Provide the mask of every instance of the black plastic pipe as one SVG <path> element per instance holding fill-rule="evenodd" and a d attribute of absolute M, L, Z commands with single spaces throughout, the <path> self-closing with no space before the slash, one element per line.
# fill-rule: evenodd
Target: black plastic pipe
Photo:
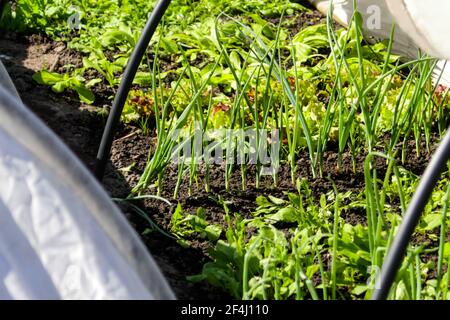
<path fill-rule="evenodd" d="M 448 162 L 450 158 L 450 127 L 447 133 L 423 175 L 418 187 L 411 201 L 395 238 L 384 261 L 380 275 L 376 282 L 376 286 L 372 296 L 372 300 L 386 300 L 397 273 L 405 256 L 408 244 L 432 193 L 442 173 L 446 170 Z"/>
<path fill-rule="evenodd" d="M 110 152 L 115 134 L 120 121 L 120 117 L 122 113 L 125 104 L 134 79 L 144 55 L 147 49 L 151 39 L 155 32 L 157 27 L 171 2 L 171 0 L 160 0 L 155 7 L 142 32 L 142 34 L 130 58 L 122 79 L 110 113 L 108 117 L 101 141 L 96 160 L 96 165 L 94 173 L 98 180 L 102 180 L 103 178 L 107 162 L 110 156 Z"/>

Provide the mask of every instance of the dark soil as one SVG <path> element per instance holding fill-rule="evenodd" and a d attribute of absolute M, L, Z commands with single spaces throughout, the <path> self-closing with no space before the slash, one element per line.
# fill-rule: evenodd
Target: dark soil
<path fill-rule="evenodd" d="M 98 99 L 95 107 L 80 103 L 78 97 L 72 93 L 56 94 L 47 87 L 36 84 L 31 78 L 34 73 L 44 68 L 61 72 L 68 63 L 79 67 L 82 57 L 78 53 L 70 51 L 61 43 L 54 42 L 43 36 L 37 35 L 26 36 L 3 32 L 0 36 L 0 58 L 8 70 L 25 104 L 59 135 L 89 169 L 93 169 L 97 150 L 104 125 L 105 118 L 99 115 L 104 105 L 110 106 L 111 102 L 108 98 L 112 93 L 105 87 L 96 88 L 95 93 Z M 149 200 L 139 204 L 148 214 L 151 219 L 164 229 L 167 229 L 175 206 L 179 202 L 185 212 L 194 212 L 201 207 L 206 211 L 208 220 L 223 224 L 224 209 L 218 200 L 219 196 L 228 201 L 230 210 L 247 217 L 256 207 L 255 199 L 260 195 L 271 195 L 284 198 L 284 191 L 297 191 L 291 182 L 290 167 L 283 165 L 279 173 L 279 183 L 275 188 L 272 184 L 272 177 L 263 177 L 259 188 L 255 188 L 255 167 L 247 167 L 246 191 L 242 191 L 241 174 L 239 168 L 233 172 L 229 191 L 224 190 L 223 167 L 211 168 L 210 179 L 211 193 L 206 193 L 202 181 L 204 174 L 199 174 L 200 182 L 189 189 L 188 178 L 185 177 L 176 200 L 172 200 L 172 206 L 156 201 Z M 143 235 L 148 226 L 147 222 L 129 208 L 121 207 L 131 223 L 139 233 L 179 298 L 184 299 L 221 299 L 230 298 L 228 294 L 204 282 L 195 284 L 187 281 L 185 277 L 200 273 L 205 262 L 209 261 L 206 243 L 192 238 L 192 248 L 183 248 L 175 241 L 157 232 Z M 105 187 L 113 197 L 126 197 L 137 182 L 148 159 L 148 150 L 155 142 L 154 135 L 144 136 L 136 126 L 122 126 L 113 145 L 111 159 L 103 182 Z M 340 191 L 361 191 L 364 187 L 363 165 L 366 154 L 358 154 L 355 172 L 350 154 L 344 154 L 342 167 L 336 168 L 337 152 L 329 151 L 324 156 L 324 170 L 336 184 Z M 297 175 L 308 180 L 316 197 L 333 189 L 328 179 L 312 179 L 308 156 L 304 154 L 299 157 Z M 422 172 L 429 159 L 429 154 L 422 145 L 420 155 L 416 155 L 414 142 L 407 144 L 408 150 L 407 162 L 403 166 L 417 174 Z M 161 196 L 172 199 L 177 179 L 177 168 L 169 167 L 165 172 Z M 290 27 L 293 35 L 303 27 L 324 21 L 319 12 L 300 14 L 300 19 Z M 344 212 L 343 216 L 350 224 L 365 223 L 365 212 Z M 381 159 L 376 159 L 374 165 L 379 168 L 381 175 L 387 164 Z M 275 19 L 271 23 L 280 22 Z M 90 77 L 98 77 L 96 73 Z M 123 170 L 131 166 L 131 170 Z"/>
<path fill-rule="evenodd" d="M 256 189 L 256 166 L 246 166 L 246 190 L 242 189 L 241 169 L 237 166 L 230 177 L 230 190 L 226 191 L 224 187 L 224 167 L 216 165 L 210 168 L 210 194 L 205 191 L 205 184 L 206 180 L 203 166 L 199 168 L 198 181 L 190 186 L 188 174 L 184 176 L 175 203 L 172 207 L 155 200 L 146 200 L 145 205 L 147 210 L 153 212 L 152 216 L 158 224 L 167 228 L 170 221 L 166 218 L 171 215 L 175 206 L 179 201 L 185 211 L 193 213 L 200 207 L 204 208 L 210 221 L 222 224 L 224 209 L 217 199 L 221 197 L 227 201 L 229 209 L 246 217 L 257 208 L 255 199 L 261 195 L 270 195 L 286 199 L 285 192 L 297 192 L 296 186 L 292 184 L 290 166 L 283 164 L 280 169 L 278 175 L 279 183 L 274 187 L 272 176 L 261 176 L 260 187 Z M 357 192 L 364 190 L 364 164 L 367 154 L 363 153 L 358 154 L 354 172 L 352 157 L 348 152 L 344 153 L 341 167 L 337 168 L 337 153 L 333 151 L 325 152 L 324 161 L 324 172 L 329 176 L 325 178 L 313 178 L 309 157 L 306 153 L 301 155 L 297 162 L 297 178 L 303 178 L 307 180 L 314 194 L 318 199 L 321 194 L 334 190 L 329 178 L 333 180 L 340 192 L 352 191 Z M 132 170 L 122 173 L 128 186 L 135 187 L 146 165 L 150 146 L 154 147 L 154 137 L 140 135 L 138 129 L 134 129 L 130 135 L 126 130 L 121 138 L 117 139 L 114 144 L 112 152 L 112 162 L 119 168 L 127 168 L 132 166 Z M 397 162 L 400 166 L 420 176 L 428 162 L 430 154 L 425 148 L 425 141 L 421 142 L 419 156 L 416 152 L 415 141 L 410 141 L 406 146 L 408 156 L 405 163 L 401 163 L 399 158 Z M 179 172 L 175 166 L 169 166 L 164 173 L 161 190 L 161 196 L 167 199 L 173 198 Z M 379 178 L 382 178 L 387 169 L 386 160 L 377 157 L 373 162 L 373 166 L 378 169 Z M 358 217 L 353 213 L 345 217 L 349 223 L 358 223 L 365 222 L 365 211 Z M 117 192 L 118 188 L 110 182 L 115 178 L 108 174 L 105 179 L 107 189 Z M 434 150 L 438 139 L 435 135 L 430 152 Z M 123 189 L 117 196 L 126 196 L 127 189 Z"/>
<path fill-rule="evenodd" d="M 81 104 L 77 95 L 71 93 L 59 94 L 53 93 L 49 87 L 37 85 L 32 79 L 34 73 L 45 68 L 59 72 L 62 65 L 67 63 L 78 64 L 81 60 L 79 55 L 66 49 L 64 44 L 53 42 L 46 38 L 39 35 L 23 36 L 12 33 L 2 33 L 0 37 L 0 47 L 1 59 L 9 73 L 24 103 L 28 106 L 51 128 L 65 141 L 87 166 L 92 167 L 103 124 L 103 120 L 95 114 L 96 107 Z"/>

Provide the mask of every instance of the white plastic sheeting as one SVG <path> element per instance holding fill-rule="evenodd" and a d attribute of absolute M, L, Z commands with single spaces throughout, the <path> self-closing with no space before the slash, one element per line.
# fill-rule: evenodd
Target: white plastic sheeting
<path fill-rule="evenodd" d="M 450 59 L 450 25 L 449 21 L 450 17 L 450 1 L 446 0 L 435 0 L 431 1 L 417 0 L 386 0 L 387 3 L 397 22 L 406 33 L 424 50 L 434 56 L 446 59 Z"/>
<path fill-rule="evenodd" d="M 0 299 L 174 299 L 173 294 L 155 263 L 121 213 L 98 183 L 62 142 L 12 95 L 6 91 L 0 82 Z"/>
<path fill-rule="evenodd" d="M 450 11 L 450 0 L 435 0 L 431 1 L 417 0 L 357 0 L 357 8 L 364 18 L 364 34 L 367 39 L 382 40 L 389 39 L 394 22 L 402 28 L 396 28 L 393 52 L 410 59 L 417 59 L 420 48 L 426 52 L 438 58 L 450 59 L 450 42 L 446 39 L 450 34 L 450 26 L 448 22 Z M 333 3 L 333 18 L 341 24 L 347 26 L 351 19 L 354 10 L 353 5 L 353 0 L 308 0 L 323 13 L 327 15 L 330 4 Z M 450 63 L 447 68 L 446 60 L 439 60 L 432 77 L 445 86 L 450 86 Z"/>
<path fill-rule="evenodd" d="M 0 129 L 0 209 L 0 278 L 3 274 L 4 290 L 15 298 L 24 299 L 62 297 L 72 299 L 90 298 L 94 299 L 117 298 L 154 298 L 144 286 L 135 272 L 130 272 L 127 265 L 91 215 L 88 208 L 78 198 L 76 194 L 62 183 L 28 151 Z"/>
<path fill-rule="evenodd" d="M 0 60 L 0 86 L 2 86 L 16 98 L 19 100 L 20 100 L 19 94 L 18 93 L 6 70 L 2 62 Z"/>

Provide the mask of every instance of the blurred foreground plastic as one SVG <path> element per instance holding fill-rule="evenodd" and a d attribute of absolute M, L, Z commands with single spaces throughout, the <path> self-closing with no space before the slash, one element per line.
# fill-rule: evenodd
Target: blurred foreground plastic
<path fill-rule="evenodd" d="M 119 210 L 96 180 L 64 144 L 20 102 L 4 68 L 0 62 L 0 299 L 174 299 L 174 295 L 156 264 L 139 238 Z"/>

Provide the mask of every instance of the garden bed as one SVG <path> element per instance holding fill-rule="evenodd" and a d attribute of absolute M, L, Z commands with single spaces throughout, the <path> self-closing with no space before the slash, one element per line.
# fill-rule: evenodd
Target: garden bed
<path fill-rule="evenodd" d="M 170 201 L 171 205 L 159 199 L 150 199 L 131 202 L 146 213 L 147 217 L 138 214 L 133 206 L 121 202 L 121 207 L 129 220 L 140 235 L 164 273 L 179 299 L 221 299 L 237 296 L 230 291 L 213 285 L 204 279 L 186 279 L 201 274 L 205 264 L 216 259 L 211 252 L 218 242 L 191 232 L 184 237 L 173 238 L 173 216 L 179 206 L 184 215 L 201 215 L 208 224 L 220 226 L 223 232 L 219 236 L 221 240 L 226 240 L 225 232 L 230 226 L 225 216 L 230 215 L 237 219 L 252 219 L 266 208 L 291 207 L 290 201 L 293 193 L 305 197 L 304 201 L 313 201 L 308 210 L 321 207 L 332 212 L 334 206 L 326 206 L 322 201 L 331 202 L 335 191 L 342 195 L 343 208 L 339 212 L 343 225 L 358 226 L 367 226 L 367 205 L 352 205 L 360 202 L 367 183 L 365 164 L 368 154 L 367 150 L 361 150 L 356 155 L 347 148 L 340 154 L 337 145 L 331 141 L 323 155 L 323 177 L 316 177 L 311 170 L 311 159 L 305 147 L 297 156 L 296 162 L 295 183 L 292 182 L 291 167 L 287 162 L 283 162 L 278 173 L 278 183 L 274 186 L 272 176 L 263 176 L 256 187 L 256 167 L 249 165 L 246 169 L 245 191 L 242 185 L 242 170 L 237 166 L 230 175 L 228 191 L 224 187 L 225 166 L 215 165 L 209 169 L 209 192 L 205 191 L 205 168 L 201 166 L 193 184 L 185 174 L 179 182 L 178 168 L 172 164 L 167 167 L 159 186 L 149 186 L 148 194 L 156 194 Z M 67 48 L 66 44 L 40 34 L 25 35 L 12 32 L 4 32 L 0 37 L 0 48 L 1 58 L 10 74 L 24 102 L 65 141 L 89 169 L 93 170 L 97 150 L 114 90 L 105 84 L 105 78 L 92 70 L 84 76 L 88 79 L 101 77 L 103 82 L 95 85 L 92 90 L 96 97 L 94 104 L 89 105 L 81 102 L 77 94 L 70 91 L 58 94 L 32 80 L 33 75 L 43 69 L 63 73 L 68 64 L 78 67 L 82 66 L 83 54 Z M 106 189 L 113 198 L 126 198 L 137 184 L 148 163 L 149 149 L 154 150 L 158 139 L 154 125 L 149 125 L 147 135 L 139 125 L 122 123 L 112 148 L 111 158 L 103 182 Z M 416 179 L 424 170 L 440 138 L 435 125 L 427 138 L 408 139 L 396 147 L 403 150 L 403 156 L 397 153 L 395 163 Z M 326 22 L 326 18 L 314 10 L 287 17 L 285 27 L 291 38 L 306 27 Z M 321 264 L 317 257 L 311 258 L 324 270 L 312 269 L 308 275 L 316 287 L 323 281 L 323 273 L 333 268 L 329 252 L 320 252 Z M 428 269 L 421 274 L 424 282 L 435 279 L 438 275 L 428 262 L 436 263 L 438 254 L 431 249 L 418 254 L 418 265 L 426 264 Z M 414 245 L 430 248 L 438 246 L 436 227 L 429 230 L 425 224 L 424 231 L 414 236 Z M 384 159 L 377 156 L 372 163 L 371 170 L 376 169 L 378 179 L 383 180 L 386 172 L 392 173 L 392 166 Z M 294 222 L 281 220 L 273 224 L 275 228 L 285 234 L 288 242 L 294 236 L 289 232 L 298 225 Z M 389 214 L 402 214 L 402 204 L 396 196 L 386 202 Z M 163 72 L 180 68 L 180 64 L 164 58 L 160 65 Z M 390 135 L 384 135 L 372 151 L 385 152 L 383 146 L 390 143 Z M 246 225 L 244 233 L 247 242 L 258 233 L 257 226 Z M 341 289 L 340 298 L 353 298 L 362 294 L 349 289 Z M 207 60 L 206 56 L 199 55 L 191 62 L 192 66 L 200 68 Z M 310 288 L 305 295 L 297 293 L 297 298 L 315 298 Z M 304 63 L 314 65 L 321 59 L 316 57 Z M 280 17 L 267 20 L 275 26 L 279 23 Z M 178 183 L 179 190 L 176 199 L 172 199 Z M 270 200 L 271 204 L 264 203 L 261 195 Z M 359 274 L 355 281 L 365 283 Z M 177 79 L 169 77 L 164 80 L 168 83 Z M 337 160 L 342 156 L 342 163 L 337 167 Z M 438 210 L 441 205 L 435 204 L 433 209 Z M 344 260 L 351 258 L 343 253 Z M 161 228 L 161 233 L 152 223 Z M 298 181 L 304 181 L 300 188 Z M 329 217 L 323 219 L 334 220 Z"/>

